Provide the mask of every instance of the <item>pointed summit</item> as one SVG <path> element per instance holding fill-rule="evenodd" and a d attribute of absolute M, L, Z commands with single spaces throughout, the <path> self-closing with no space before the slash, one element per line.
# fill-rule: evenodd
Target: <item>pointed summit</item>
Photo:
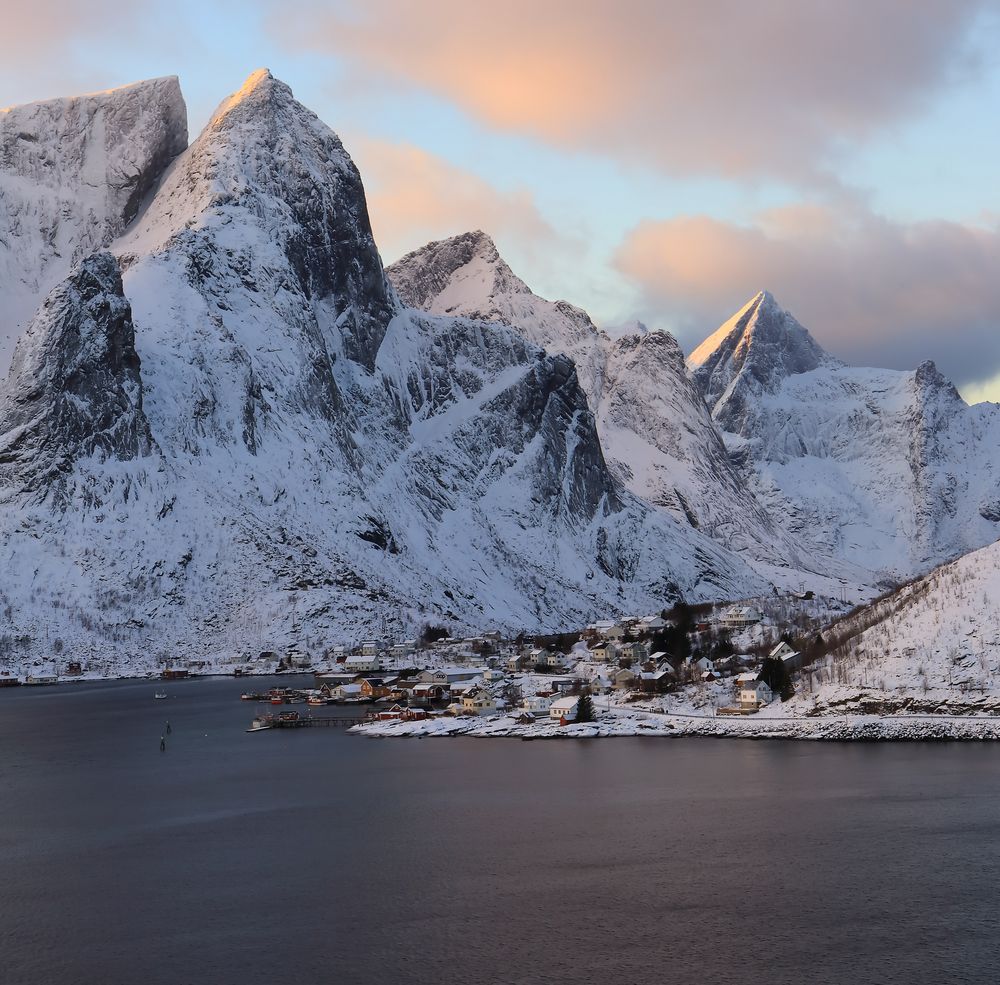
<path fill-rule="evenodd" d="M 438 314 L 459 314 L 471 317 L 496 318 L 489 301 L 502 295 L 526 295 L 531 293 L 527 285 L 516 276 L 500 255 L 492 238 L 479 229 L 428 244 L 408 254 L 389 267 L 388 274 L 401 300 L 408 306 Z"/>
<path fill-rule="evenodd" d="M 322 319 L 338 326 L 337 350 L 371 370 L 387 326 L 396 309 L 372 234 L 360 173 L 336 134 L 312 112 L 295 100 L 291 88 L 264 69 L 254 72 L 237 91 L 223 101 L 203 131 L 172 168 L 146 213 L 122 243 L 122 252 L 151 254 L 166 249 L 183 237 L 196 261 L 193 269 L 207 270 L 212 256 L 239 256 L 240 281 L 259 285 L 287 262 L 294 276 L 294 287 L 308 305 L 328 308 Z M 231 240 L 231 229 L 242 229 L 240 237 Z"/>
<path fill-rule="evenodd" d="M 795 318 L 780 306 L 769 291 L 763 290 L 756 295 L 731 318 L 694 350 L 687 361 L 693 379 L 717 421 L 729 415 L 724 404 L 740 404 L 744 387 L 757 392 L 772 392 L 785 377 L 813 370 L 823 365 L 837 365 L 838 361 L 829 356 Z"/>
<path fill-rule="evenodd" d="M 246 115 L 258 114 L 269 101 L 276 99 L 294 100 L 292 90 L 284 83 L 274 78 L 269 69 L 261 68 L 251 73 L 239 89 L 221 102 L 209 122 L 207 129 L 218 128 L 232 113 L 239 112 Z"/>

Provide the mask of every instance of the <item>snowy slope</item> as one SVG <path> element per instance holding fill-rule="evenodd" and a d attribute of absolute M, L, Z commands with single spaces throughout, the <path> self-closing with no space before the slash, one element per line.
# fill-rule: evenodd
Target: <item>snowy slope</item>
<path fill-rule="evenodd" d="M 42 297 L 85 256 L 107 246 L 135 216 L 168 162 L 187 147 L 186 109 L 176 77 L 150 80 L 103 93 L 0 109 L 0 295 L 5 300 L 0 320 L 0 377 L 6 374 L 16 340 Z"/>
<path fill-rule="evenodd" d="M 873 572 L 878 579 L 902 579 L 995 540 L 1000 533 L 1000 408 L 990 403 L 969 407 L 929 361 L 911 372 L 849 367 L 824 352 L 799 323 L 764 291 L 693 352 L 689 359 L 692 381 L 705 396 L 715 421 L 724 429 L 729 450 L 772 515 L 784 517 L 790 531 L 815 538 L 826 549 Z"/>
<path fill-rule="evenodd" d="M 855 710 L 861 701 L 875 702 L 881 711 L 904 710 L 930 712 L 991 710 L 995 715 L 1000 709 L 1000 544 L 994 543 L 948 564 L 834 625 L 826 634 L 837 648 L 812 669 L 812 688 L 802 688 L 798 703 L 816 703 L 821 711 Z"/>
<path fill-rule="evenodd" d="M 288 87 L 262 70 L 222 104 L 199 138 L 170 167 L 145 210 L 106 255 L 87 261 L 50 294 L 21 341 L 12 375 L 0 391 L 0 587 L 18 660 L 43 655 L 54 637 L 83 656 L 112 652 L 133 667 L 163 655 L 320 648 L 334 641 L 412 630 L 423 620 L 446 621 L 457 628 L 563 628 L 615 611 L 653 611 L 682 594 L 691 599 L 746 596 L 768 590 L 764 580 L 733 554 L 648 506 L 614 482 L 573 363 L 491 323 L 408 311 L 388 284 L 371 235 L 360 176 L 336 135 L 294 99 Z"/>
<path fill-rule="evenodd" d="M 478 231 L 431 243 L 399 260 L 386 271 L 400 295 L 408 304 L 434 313 L 487 319 L 510 326 L 546 351 L 564 353 L 575 361 L 610 469 L 621 482 L 637 496 L 730 549 L 740 552 L 772 580 L 798 585 L 805 579 L 816 589 L 829 588 L 824 576 L 858 575 L 799 542 L 773 521 L 732 465 L 720 435 L 698 391 L 687 377 L 683 354 L 671 335 L 638 327 L 636 333 L 614 340 L 598 330 L 585 312 L 563 301 L 552 302 L 537 296 L 511 270 L 487 235 Z"/>

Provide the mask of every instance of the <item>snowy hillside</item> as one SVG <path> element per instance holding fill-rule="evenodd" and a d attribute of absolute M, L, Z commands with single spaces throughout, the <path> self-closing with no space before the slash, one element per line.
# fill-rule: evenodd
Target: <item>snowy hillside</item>
<path fill-rule="evenodd" d="M 834 652 L 811 668 L 812 687 L 803 687 L 796 704 L 816 704 L 821 711 L 856 709 L 863 704 L 883 710 L 943 711 L 982 710 L 1000 711 L 1000 544 L 992 544 L 942 567 L 836 624 L 826 633 Z"/>
<path fill-rule="evenodd" d="M 42 297 L 85 256 L 107 246 L 136 215 L 143 201 L 171 160 L 188 146 L 186 110 L 176 77 L 150 80 L 103 93 L 0 109 L 0 295 L 4 300 L 0 321 L 0 378 L 6 373 L 16 340 Z"/>
<path fill-rule="evenodd" d="M 637 496 L 730 549 L 741 553 L 773 582 L 797 586 L 805 581 L 818 590 L 837 591 L 828 575 L 863 580 L 863 576 L 786 534 L 756 499 L 730 461 L 726 448 L 701 396 L 687 376 L 683 354 L 672 335 L 639 327 L 637 333 L 614 340 L 598 330 L 585 312 L 563 301 L 550 302 L 534 294 L 510 269 L 487 234 L 476 231 L 429 244 L 399 260 L 386 271 L 404 302 L 441 315 L 459 315 L 502 322 L 545 350 L 571 356 L 578 368 L 580 381 L 594 415 L 608 466 L 621 483 Z"/>
<path fill-rule="evenodd" d="M 825 353 L 798 322 L 764 291 L 693 352 L 689 359 L 692 381 L 705 396 L 716 422 L 723 428 L 730 453 L 773 516 L 784 517 L 790 531 L 814 538 L 827 550 L 873 572 L 878 579 L 904 579 L 997 539 L 1000 531 L 1000 408 L 992 404 L 966 405 L 952 385 L 928 362 L 909 372 L 849 367 Z"/>
<path fill-rule="evenodd" d="M 168 169 L 149 203 L 106 254 L 87 259 L 47 297 L 19 343 L 11 375 L 0 388 L 0 639 L 0 660 L 25 661 L 61 649 L 87 657 L 111 653 L 132 667 L 166 656 L 321 648 L 327 644 L 388 631 L 409 634 L 426 618 L 467 629 L 565 628 L 615 611 L 654 611 L 677 598 L 741 597 L 769 590 L 767 582 L 731 552 L 639 500 L 614 481 L 573 363 L 493 323 L 407 311 L 387 282 L 371 234 L 360 176 L 336 135 L 293 98 L 289 88 L 262 70 L 222 104 L 201 135 Z M 58 127 L 36 139 L 59 146 L 64 138 Z"/>

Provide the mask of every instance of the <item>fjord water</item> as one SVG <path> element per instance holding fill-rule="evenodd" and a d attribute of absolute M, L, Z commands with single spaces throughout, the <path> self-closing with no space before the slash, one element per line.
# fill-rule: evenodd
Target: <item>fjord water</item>
<path fill-rule="evenodd" d="M 186 985 L 271 982 L 417 983 L 690 982 L 744 983 L 867 982 L 889 983 L 995 982 L 1000 972 L 998 881 L 1000 874 L 1000 747 L 984 744 L 848 745 L 653 738 L 523 743 L 504 739 L 370 740 L 327 729 L 245 734 L 256 707 L 237 700 L 241 689 L 269 683 L 217 679 L 170 683 L 167 701 L 154 701 L 152 681 L 0 690 L 0 980 L 9 985 L 57 982 Z M 158 744 L 166 718 L 173 728 L 162 755 Z"/>

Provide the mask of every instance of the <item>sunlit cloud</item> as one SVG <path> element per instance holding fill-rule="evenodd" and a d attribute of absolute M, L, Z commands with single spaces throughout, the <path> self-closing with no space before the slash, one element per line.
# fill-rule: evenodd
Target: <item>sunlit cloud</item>
<path fill-rule="evenodd" d="M 631 232 L 617 253 L 616 266 L 641 289 L 646 307 L 684 326 L 688 344 L 696 342 L 755 292 L 766 287 L 804 324 L 831 353 L 859 365 L 912 368 L 929 357 L 960 384 L 984 381 L 1000 370 L 1000 226 L 945 222 L 897 223 L 842 203 L 838 208 L 809 205 L 772 210 L 759 215 L 753 224 L 742 226 L 698 215 L 641 224 Z"/>
<path fill-rule="evenodd" d="M 943 82 L 959 72 L 975 72 L 975 62 L 964 42 L 975 15 L 995 0 L 923 0 L 917 12 L 907 0 L 877 0 L 864 4 L 765 0 L 751 5 L 740 0 L 599 0 L 595 2 L 514 0 L 501 4 L 473 4 L 463 0 L 432 0 L 418 5 L 400 0 L 369 0 L 363 6 L 292 0 L 275 15 L 274 25 L 292 45 L 333 52 L 351 61 L 361 78 L 393 78 L 403 85 L 418 85 L 456 104 L 495 128 L 529 134 L 562 147 L 591 149 L 650 162 L 670 172 L 743 176 L 816 177 L 844 146 L 863 139 L 919 109 Z"/>
<path fill-rule="evenodd" d="M 476 175 L 414 145 L 356 135 L 347 137 L 347 145 L 363 176 L 374 235 L 387 262 L 430 241 L 475 229 L 487 231 L 503 248 L 532 261 L 546 263 L 545 253 L 567 242 L 543 217 L 528 189 L 500 190 Z"/>

